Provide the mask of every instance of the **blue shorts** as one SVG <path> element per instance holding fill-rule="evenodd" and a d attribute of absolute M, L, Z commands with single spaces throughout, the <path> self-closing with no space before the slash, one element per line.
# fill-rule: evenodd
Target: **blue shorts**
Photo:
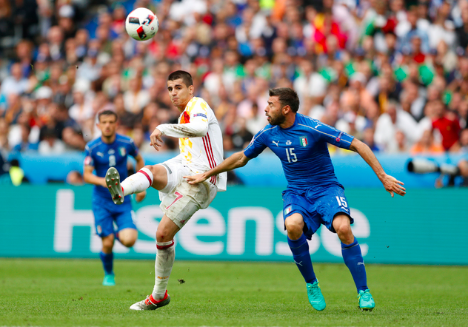
<path fill-rule="evenodd" d="M 95 220 L 95 229 L 98 236 L 102 238 L 119 231 L 128 228 L 137 229 L 133 221 L 133 212 L 131 204 L 131 199 L 128 197 L 122 205 L 116 205 L 111 201 L 97 197 L 94 197 L 92 203 L 92 209 Z M 114 221 L 117 227 L 117 230 L 114 229 Z"/>
<path fill-rule="evenodd" d="M 327 227 L 331 232 L 336 233 L 332 224 L 334 217 L 339 213 L 343 213 L 349 216 L 351 224 L 355 221 L 350 215 L 350 211 L 347 200 L 344 193 L 344 189 L 338 186 L 332 186 L 317 195 L 317 192 L 307 191 L 302 194 L 290 189 L 283 191 L 283 217 L 285 219 L 294 213 L 300 213 L 305 221 L 304 233 L 309 240 L 311 239 L 313 234 L 317 231 L 321 224 Z"/>

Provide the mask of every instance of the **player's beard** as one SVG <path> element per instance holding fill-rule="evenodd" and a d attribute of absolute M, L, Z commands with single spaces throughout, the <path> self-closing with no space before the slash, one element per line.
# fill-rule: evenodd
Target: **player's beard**
<path fill-rule="evenodd" d="M 277 117 L 270 116 L 270 122 L 268 122 L 272 125 L 280 125 L 285 122 L 286 118 L 286 116 L 285 116 L 280 113 Z"/>

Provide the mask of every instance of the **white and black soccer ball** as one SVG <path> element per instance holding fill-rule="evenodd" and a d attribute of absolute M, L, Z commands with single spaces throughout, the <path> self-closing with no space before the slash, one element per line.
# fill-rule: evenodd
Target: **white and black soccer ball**
<path fill-rule="evenodd" d="M 158 30 L 159 26 L 157 17 L 152 11 L 146 8 L 137 8 L 130 13 L 127 17 L 126 22 L 126 30 L 129 35 L 136 40 L 141 41 L 148 40 L 154 36 Z"/>

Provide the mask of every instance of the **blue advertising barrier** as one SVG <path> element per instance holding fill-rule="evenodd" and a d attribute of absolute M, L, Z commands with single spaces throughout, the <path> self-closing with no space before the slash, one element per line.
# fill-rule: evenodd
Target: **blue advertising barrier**
<path fill-rule="evenodd" d="M 366 263 L 441 264 L 468 265 L 468 255 L 466 249 L 466 231 L 468 227 L 466 208 L 468 189 L 409 189 L 406 196 L 392 198 L 384 189 L 350 189 L 345 191 L 354 221 L 352 228 L 354 234 L 359 241 Z M 97 258 L 102 243 L 95 233 L 93 214 L 91 210 L 92 187 L 88 185 L 80 187 L 66 187 L 54 185 L 24 185 L 17 187 L 1 185 L 0 190 L 0 257 L 42 257 Z M 234 186 L 219 194 L 208 208 L 197 212 L 176 236 L 176 254 L 178 259 L 193 260 L 282 261 L 292 262 L 292 256 L 287 242 L 283 221 L 281 187 L 256 187 Z M 160 208 L 158 193 L 150 189 L 144 202 L 134 205 L 134 220 L 139 232 L 138 240 L 132 249 L 128 249 L 116 242 L 115 251 L 117 258 L 139 259 L 155 259 L 155 236 L 158 224 L 163 214 Z M 314 262 L 342 262 L 341 244 L 337 236 L 322 226 L 309 243 L 311 257 Z"/>

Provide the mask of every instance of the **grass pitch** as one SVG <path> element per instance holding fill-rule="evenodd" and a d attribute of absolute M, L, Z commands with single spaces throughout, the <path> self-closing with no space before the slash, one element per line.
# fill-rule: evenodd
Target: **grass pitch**
<path fill-rule="evenodd" d="M 146 297 L 152 290 L 154 279 L 154 261 L 116 261 L 115 268 L 117 287 L 102 287 L 102 268 L 99 260 L 48 260 L 26 259 L 0 259 L 0 326 L 214 326 L 376 326 L 468 326 L 468 267 L 404 266 L 367 265 L 369 285 L 376 302 L 376 309 L 372 312 L 362 312 L 357 309 L 356 291 L 350 274 L 344 264 L 315 264 L 315 270 L 328 306 L 324 312 L 317 312 L 309 305 L 303 280 L 294 264 L 187 262 L 176 261 L 168 288 L 172 299 L 170 305 L 155 311 L 134 312 L 128 309 L 130 305 Z"/>

